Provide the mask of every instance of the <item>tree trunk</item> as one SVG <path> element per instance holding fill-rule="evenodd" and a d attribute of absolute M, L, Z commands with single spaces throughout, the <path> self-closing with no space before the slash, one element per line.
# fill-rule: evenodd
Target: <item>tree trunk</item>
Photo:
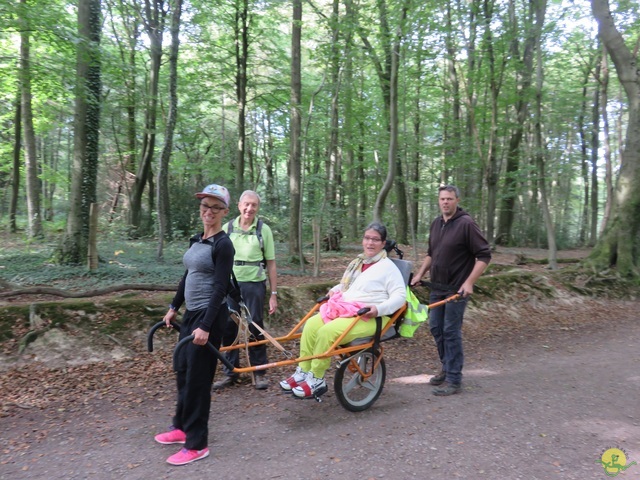
<path fill-rule="evenodd" d="M 24 130 L 26 169 L 27 202 L 28 214 L 28 234 L 29 238 L 43 237 L 40 201 L 41 197 L 41 189 L 38 174 L 38 165 L 35 132 L 33 123 L 30 54 L 30 29 L 28 18 L 22 18 L 23 26 L 20 36 L 21 40 L 20 47 L 20 72 L 22 115 Z M 27 0 L 21 0 L 22 9 L 26 12 Z"/>
<path fill-rule="evenodd" d="M 90 204 L 96 202 L 96 193 L 98 158 L 101 83 L 100 76 L 100 55 L 99 46 L 101 30 L 101 7 L 100 0 L 81 0 L 78 5 L 78 28 L 80 41 L 77 47 L 77 79 L 74 127 L 74 149 L 69 208 L 66 231 L 57 255 L 60 262 L 67 264 L 80 264 L 85 262 L 87 257 L 90 213 Z"/>
<path fill-rule="evenodd" d="M 112 222 L 120 205 L 127 203 L 120 201 L 124 198 L 131 198 L 130 186 L 129 181 L 134 176 L 137 169 L 136 153 L 137 149 L 137 125 L 136 121 L 138 97 L 136 72 L 138 72 L 137 62 L 138 46 L 140 39 L 142 16 L 136 6 L 122 0 L 116 3 L 107 2 L 106 6 L 109 10 L 110 18 L 120 18 L 122 26 L 125 31 L 125 35 L 119 35 L 114 26 L 113 31 L 114 38 L 117 42 L 122 66 L 121 68 L 125 102 L 126 120 L 126 142 L 123 150 L 118 147 L 120 162 L 118 166 L 117 179 L 114 183 L 108 221 Z M 114 137 L 118 134 L 114 125 Z M 111 11 L 114 7 L 118 8 L 116 12 Z"/>
<path fill-rule="evenodd" d="M 173 147 L 173 138 L 177 119 L 178 107 L 177 85 L 178 81 L 178 58 L 180 42 L 179 38 L 182 7 L 182 0 L 174 0 L 172 5 L 171 30 L 171 44 L 169 58 L 169 109 L 165 132 L 165 143 L 161 155 L 158 173 L 157 190 L 158 188 L 157 202 L 159 229 L 159 234 L 157 256 L 159 260 L 163 258 L 163 247 L 165 238 L 170 240 L 172 236 L 169 194 L 169 185 L 168 178 L 169 164 Z"/>
<path fill-rule="evenodd" d="M 356 162 L 357 170 L 357 182 L 362 185 L 366 179 L 364 164 L 365 166 L 365 130 L 363 122 L 359 122 L 359 139 Z M 363 228 L 366 221 L 366 214 L 365 209 L 368 204 L 369 206 L 369 198 L 367 189 L 361 187 L 360 191 L 359 202 L 361 206 L 357 220 L 360 226 Z"/>
<path fill-rule="evenodd" d="M 416 51 L 416 76 L 415 81 L 416 87 L 414 103 L 414 111 L 412 120 L 414 145 L 413 160 L 408 168 L 408 174 L 410 175 L 411 185 L 409 200 L 410 204 L 410 215 L 409 222 L 412 235 L 412 244 L 417 251 L 417 239 L 419 212 L 419 202 L 421 161 L 423 148 L 423 139 L 421 109 L 421 100 L 423 68 L 423 49 L 424 35 L 420 33 L 418 39 L 418 45 Z"/>
<path fill-rule="evenodd" d="M 354 97 L 355 88 L 353 84 L 354 72 L 353 54 L 354 50 L 353 28 L 346 28 L 345 50 L 344 112 L 344 142 L 345 160 L 347 171 L 347 183 L 350 187 L 347 196 L 347 211 L 351 221 L 347 223 L 346 237 L 350 239 L 358 238 L 360 231 L 358 218 L 359 210 L 359 196 L 362 186 L 357 180 L 357 161 L 355 149 L 355 137 L 356 122 L 353 117 Z M 345 0 L 345 21 L 350 25 L 355 24 L 356 20 L 353 4 L 353 0 Z"/>
<path fill-rule="evenodd" d="M 16 216 L 19 195 L 20 179 L 21 142 L 22 119 L 21 115 L 22 109 L 22 104 L 21 99 L 22 93 L 22 89 L 19 85 L 16 94 L 14 124 L 14 139 L 11 195 L 9 213 L 10 230 L 12 234 L 17 232 Z"/>
<path fill-rule="evenodd" d="M 608 56 L 605 45 L 603 46 L 601 62 L 602 66 L 601 85 L 601 103 L 600 101 L 603 129 L 603 147 L 605 166 L 605 190 L 606 190 L 604 211 L 599 230 L 599 234 L 602 234 L 610 216 L 612 202 L 614 197 L 613 176 L 611 157 L 611 148 L 609 124 L 607 107 L 608 105 L 608 89 L 609 79 Z"/>
<path fill-rule="evenodd" d="M 535 149 L 536 153 L 535 157 L 538 175 L 539 202 L 547 233 L 548 253 L 549 268 L 555 271 L 558 267 L 557 258 L 557 249 L 555 229 L 549 207 L 546 184 L 545 163 L 547 149 L 543 138 L 542 127 L 542 96 L 544 75 L 542 61 L 542 54 L 540 42 L 541 36 L 537 34 L 536 57 L 536 73 L 535 96 L 536 101 L 535 108 Z M 536 13 L 536 25 L 543 26 L 546 10 L 546 0 L 537 4 Z"/>
<path fill-rule="evenodd" d="M 590 159 L 591 175 L 590 208 L 589 231 L 588 246 L 594 246 L 597 239 L 598 199 L 598 160 L 600 125 L 600 110 L 601 66 L 601 62 L 596 57 L 595 77 L 596 81 L 593 95 L 591 139 L 591 152 Z"/>
<path fill-rule="evenodd" d="M 246 132 L 247 127 L 245 125 L 245 152 L 246 156 L 245 167 L 248 165 L 248 182 L 245 178 L 242 191 L 245 185 L 250 189 L 255 191 L 260 181 L 260 173 L 257 171 L 255 163 L 254 146 L 254 141 L 256 141 L 254 133 L 255 131 L 255 123 L 253 118 L 250 115 L 248 121 L 246 119 L 244 124 L 248 125 L 249 131 L 248 136 Z"/>
<path fill-rule="evenodd" d="M 327 239 L 335 238 L 339 239 L 336 233 L 340 232 L 340 224 L 336 214 L 339 210 L 337 208 L 339 180 L 340 163 L 339 140 L 339 103 L 341 86 L 340 81 L 340 65 L 339 36 L 340 31 L 339 0 L 332 0 L 332 13 L 329 23 L 332 32 L 331 47 L 329 63 L 331 98 L 329 110 L 329 137 L 328 154 L 326 158 L 325 197 L 322 203 L 322 208 L 316 210 L 314 214 L 316 218 L 316 224 L 322 234 L 324 230 Z M 328 250 L 339 250 L 339 242 L 327 241 Z M 326 227 L 322 226 L 325 218 L 327 219 Z M 319 264 L 314 266 L 319 269 Z"/>
<path fill-rule="evenodd" d="M 289 252 L 291 257 L 298 257 L 301 265 L 304 269 L 304 260 L 302 255 L 301 234 L 302 227 L 301 216 L 301 131 L 302 124 L 301 111 L 301 38 L 302 14 L 302 0 L 293 0 L 291 59 L 291 103 L 290 107 L 291 121 L 291 153 L 289 163 L 290 222 L 289 227 Z"/>
<path fill-rule="evenodd" d="M 624 148 L 610 219 L 604 232 L 586 262 L 598 269 L 605 269 L 615 265 L 622 276 L 638 276 L 640 272 L 640 207 L 640 73 L 638 69 L 638 52 L 630 50 L 614 24 L 608 0 L 591 0 L 592 10 L 598 24 L 599 35 L 614 64 L 621 84 L 627 96 L 628 104 L 628 121 Z"/>
<path fill-rule="evenodd" d="M 581 216 L 579 224 L 579 241 L 582 246 L 586 245 L 586 235 L 588 223 L 589 197 L 590 190 L 589 187 L 588 164 L 587 141 L 585 128 L 585 124 L 588 100 L 588 84 L 593 71 L 590 61 L 585 67 L 582 80 L 582 98 L 579 117 L 578 115 L 578 124 L 580 143 L 580 171 L 582 182 L 582 195 Z"/>
<path fill-rule="evenodd" d="M 509 13 L 513 39 L 511 47 L 512 56 L 520 62 L 517 73 L 518 78 L 515 95 L 517 99 L 515 103 L 516 125 L 508 143 L 507 161 L 503 195 L 499 218 L 498 232 L 496 238 L 496 244 L 507 245 L 511 243 L 511 232 L 513 223 L 518 187 L 518 171 L 520 167 L 520 149 L 529 110 L 529 96 L 533 72 L 533 64 L 534 50 L 536 43 L 536 36 L 539 36 L 542 25 L 525 25 L 526 35 L 522 57 L 520 55 L 520 47 L 517 35 L 519 28 L 516 18 L 514 1 L 509 0 Z M 535 0 L 529 3 L 531 9 L 536 10 L 541 0 Z"/>
<path fill-rule="evenodd" d="M 222 92 L 220 102 L 221 109 L 220 130 L 220 155 L 219 160 L 221 164 L 226 161 L 227 156 L 226 151 L 227 136 L 226 133 L 227 132 L 226 125 L 226 101 L 225 103 L 226 96 L 224 92 Z"/>
<path fill-rule="evenodd" d="M 99 160 L 99 143 L 102 86 L 101 79 L 100 42 L 102 22 L 101 14 L 101 0 L 88 0 L 89 10 L 88 29 L 86 33 L 88 40 L 88 52 L 89 56 L 86 85 L 87 104 L 86 117 L 86 155 L 82 186 L 83 201 L 82 206 L 83 226 L 82 235 L 88 238 L 90 226 L 90 214 L 91 204 L 97 203 L 97 184 Z"/>
<path fill-rule="evenodd" d="M 158 100 L 159 77 L 162 55 L 162 44 L 166 13 L 163 8 L 163 0 L 153 2 L 153 7 L 150 0 L 145 0 L 144 26 L 150 42 L 150 55 L 149 90 L 145 115 L 145 130 L 143 138 L 141 159 L 137 171 L 133 188 L 131 192 L 129 222 L 134 231 L 132 233 L 137 236 L 145 233 L 146 229 L 143 224 L 142 211 L 142 198 L 146 187 L 150 180 L 151 168 L 155 150 Z"/>
<path fill-rule="evenodd" d="M 457 50 L 455 41 L 453 37 L 454 28 L 451 23 L 451 2 L 447 2 L 446 23 L 447 21 L 445 44 L 447 52 L 445 63 L 447 87 L 450 91 L 450 97 L 451 107 L 450 112 L 446 112 L 445 116 L 450 118 L 445 122 L 444 133 L 444 149 L 443 170 L 442 174 L 444 178 L 443 183 L 453 183 L 450 179 L 451 173 L 449 166 L 459 154 L 462 144 L 461 131 L 462 127 L 461 122 L 461 106 L 460 82 L 456 65 Z M 468 109 L 472 109 L 471 104 Z"/>
<path fill-rule="evenodd" d="M 495 215 L 497 206 L 499 173 L 500 168 L 498 164 L 497 149 L 498 128 L 497 124 L 498 114 L 498 102 L 501 86 L 500 78 L 501 74 L 497 71 L 495 55 L 493 48 L 494 41 L 491 27 L 494 3 L 488 1 L 484 1 L 483 12 L 484 10 L 484 22 L 485 28 L 484 35 L 490 71 L 489 85 L 491 104 L 491 123 L 489 137 L 487 144 L 485 175 L 487 188 L 486 207 L 486 231 L 488 242 L 493 243 L 495 236 Z"/>
<path fill-rule="evenodd" d="M 379 82 L 383 88 L 383 97 L 387 99 L 388 115 L 389 142 L 387 162 L 388 167 L 386 179 L 377 196 L 374 206 L 373 219 L 381 222 L 386 199 L 392 187 L 398 171 L 398 76 L 400 49 L 401 42 L 403 35 L 403 28 L 411 0 L 405 0 L 402 7 L 402 11 L 394 41 L 391 40 L 389 28 L 387 22 L 386 3 L 382 0 L 379 3 L 381 9 L 380 13 L 382 34 L 385 39 L 385 68 Z M 398 237 L 399 243 L 407 243 L 406 236 L 408 225 L 408 219 L 406 209 L 406 197 L 397 199 L 399 205 L 405 205 L 401 216 L 399 211 L 398 234 L 403 234 Z M 404 183 L 398 191 L 405 196 Z"/>
<path fill-rule="evenodd" d="M 264 133 L 265 139 L 265 160 L 266 182 L 266 192 L 268 205 L 274 206 L 278 204 L 278 191 L 275 187 L 276 181 L 274 172 L 276 171 L 274 163 L 275 159 L 274 152 L 274 139 L 272 131 L 272 113 L 269 108 L 265 113 L 264 121 L 260 123 L 267 129 Z"/>
<path fill-rule="evenodd" d="M 238 196 L 244 189 L 245 150 L 246 152 L 246 110 L 247 88 L 247 69 L 249 38 L 249 25 L 250 21 L 248 11 L 248 0 L 236 1 L 235 23 L 234 27 L 235 31 L 236 78 L 237 123 L 238 133 L 238 138 L 236 156 L 235 177 L 235 188 Z"/>

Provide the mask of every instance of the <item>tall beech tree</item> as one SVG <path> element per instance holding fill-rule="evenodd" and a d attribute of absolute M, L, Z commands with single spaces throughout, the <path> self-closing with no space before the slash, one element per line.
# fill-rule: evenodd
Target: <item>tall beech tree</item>
<path fill-rule="evenodd" d="M 517 173 L 520 167 L 523 147 L 523 140 L 529 115 L 534 66 L 535 47 L 540 43 L 538 38 L 541 34 L 543 26 L 537 13 L 541 9 L 546 8 L 546 0 L 534 0 L 528 3 L 527 21 L 521 24 L 516 15 L 516 4 L 515 0 L 509 0 L 509 11 L 511 32 L 511 51 L 513 59 L 517 60 L 515 92 L 515 124 L 508 141 L 505 177 L 502 200 L 499 217 L 498 232 L 495 240 L 497 244 L 506 245 L 510 244 L 514 219 L 516 202 L 518 195 L 518 182 Z M 523 45 L 519 40 L 518 32 L 522 27 L 526 33 Z"/>
<path fill-rule="evenodd" d="M 21 114 L 24 131 L 25 152 L 28 219 L 28 232 L 31 239 L 43 236 L 42 226 L 41 203 L 41 185 L 38 176 L 38 164 L 32 104 L 31 74 L 31 48 L 30 44 L 31 32 L 28 5 L 27 0 L 21 0 L 21 20 L 22 28 L 20 36 L 20 80 L 21 102 Z"/>
<path fill-rule="evenodd" d="M 292 7 L 291 64 L 290 103 L 290 146 L 289 171 L 290 216 L 289 229 L 289 252 L 292 257 L 299 256 L 300 265 L 304 267 L 304 260 L 302 256 L 302 245 L 301 241 L 302 225 L 301 209 L 302 205 L 301 186 L 301 136 L 302 126 L 301 103 L 302 99 L 301 58 L 302 12 L 302 0 L 293 0 Z"/>
<path fill-rule="evenodd" d="M 148 87 L 148 94 L 146 100 L 145 121 L 141 155 L 137 170 L 133 187 L 130 193 L 130 225 L 133 229 L 133 235 L 138 235 L 146 233 L 150 230 L 151 223 L 144 223 L 142 202 L 144 193 L 148 186 L 149 198 L 149 206 L 148 217 L 150 220 L 150 211 L 154 204 L 154 195 L 152 167 L 156 147 L 159 100 L 159 92 L 160 70 L 163 52 L 162 47 L 167 12 L 165 8 L 164 0 L 145 0 L 141 12 L 144 28 L 150 43 L 149 53 L 150 61 Z"/>
<path fill-rule="evenodd" d="M 58 260 L 63 263 L 82 263 L 86 258 L 88 249 L 89 229 L 89 211 L 92 203 L 96 203 L 96 188 L 98 169 L 98 150 L 100 134 L 100 96 L 102 87 L 100 77 L 100 40 L 102 20 L 100 0 L 79 0 L 78 5 L 78 35 L 80 39 L 77 46 L 76 101 L 73 130 L 74 135 L 73 148 L 73 163 L 71 173 L 71 186 L 69 194 L 69 213 L 67 217 L 67 227 L 58 252 Z"/>
<path fill-rule="evenodd" d="M 169 163 L 173 149 L 173 140 L 178 111 L 178 97 L 177 93 L 178 77 L 178 58 L 180 42 L 180 28 L 182 9 L 182 0 L 172 0 L 171 5 L 172 10 L 171 21 L 171 42 L 169 58 L 169 108 L 164 137 L 165 141 L 160 158 L 160 164 L 158 170 L 158 195 L 157 200 L 159 232 L 159 240 L 157 252 L 158 260 L 163 258 L 164 239 L 172 236 L 169 195 Z"/>
<path fill-rule="evenodd" d="M 9 211 L 10 232 L 17 233 L 17 228 L 16 215 L 17 211 L 20 185 L 21 137 L 22 124 L 21 117 L 22 108 L 21 101 L 21 87 L 18 85 L 17 93 L 15 103 L 14 126 L 14 135 L 13 158 L 11 187 L 11 195 Z"/>
<path fill-rule="evenodd" d="M 237 125 L 238 137 L 236 154 L 235 187 L 238 196 L 244 189 L 245 157 L 247 149 L 246 126 L 247 121 L 246 117 L 247 101 L 247 87 L 248 79 L 247 70 L 249 50 L 249 33 L 251 21 L 251 15 L 249 11 L 249 0 L 236 0 L 235 5 L 234 25 L 236 72 L 235 78 L 237 110 Z"/>
<path fill-rule="evenodd" d="M 591 0 L 592 12 L 598 23 L 598 32 L 601 40 L 614 64 L 620 82 L 626 95 L 628 103 L 628 121 L 619 175 L 616 183 L 610 217 L 602 235 L 588 259 L 588 263 L 598 269 L 606 269 L 614 265 L 622 276 L 640 276 L 640 70 L 638 70 L 638 48 L 632 51 L 627 45 L 621 33 L 616 26 L 608 0 Z"/>
<path fill-rule="evenodd" d="M 412 0 L 404 0 L 400 3 L 395 28 L 390 22 L 390 15 L 389 6 L 385 0 L 378 0 L 376 4 L 378 19 L 378 34 L 382 52 L 378 54 L 369 38 L 363 25 L 359 27 L 358 31 L 364 47 L 372 61 L 377 74 L 383 100 L 387 131 L 389 135 L 387 157 L 387 172 L 385 180 L 378 193 L 373 209 L 373 219 L 381 220 L 387 198 L 393 186 L 396 185 L 396 197 L 397 207 L 394 213 L 398 216 L 397 240 L 401 243 L 407 243 L 408 219 L 405 183 L 402 171 L 402 166 L 398 151 L 398 131 L 399 127 L 398 112 L 399 105 L 398 96 L 398 74 L 400 66 L 400 46 L 405 34 L 405 24 Z"/>
<path fill-rule="evenodd" d="M 123 89 L 123 104 L 122 109 L 126 112 L 123 124 L 118 121 L 118 110 L 111 113 L 112 118 L 108 122 L 113 129 L 113 134 L 116 146 L 115 148 L 118 161 L 116 168 L 117 176 L 112 187 L 109 217 L 111 223 L 122 204 L 121 198 L 127 189 L 127 182 L 128 176 L 134 177 L 137 169 L 137 134 L 138 130 L 136 119 L 138 109 L 137 104 L 140 93 L 138 89 L 138 44 L 141 33 L 141 17 L 138 13 L 137 6 L 127 0 L 106 0 L 105 2 L 117 53 L 113 53 L 121 60 L 117 69 L 120 75 L 118 85 L 119 89 Z M 117 136 L 120 130 L 124 131 L 124 138 L 121 142 Z"/>
<path fill-rule="evenodd" d="M 83 262 L 87 259 L 90 210 L 91 203 L 96 203 L 97 197 L 96 192 L 98 164 L 100 121 L 101 91 L 100 41 L 101 33 L 101 0 L 80 0 L 78 4 L 78 35 L 80 40 L 77 46 L 76 99 L 75 103 L 73 159 L 69 209 L 65 234 L 56 255 L 61 263 L 78 264 Z"/>

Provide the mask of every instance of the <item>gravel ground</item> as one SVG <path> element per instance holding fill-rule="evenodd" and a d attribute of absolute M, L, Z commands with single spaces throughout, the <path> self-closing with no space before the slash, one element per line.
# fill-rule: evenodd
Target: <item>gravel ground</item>
<path fill-rule="evenodd" d="M 471 307 L 466 317 L 465 334 L 466 358 L 462 393 L 451 397 L 434 397 L 427 382 L 435 368 L 434 353 L 426 327 L 420 329 L 414 339 L 386 343 L 387 379 L 382 395 L 370 409 L 356 414 L 341 408 L 331 387 L 321 402 L 296 400 L 279 392 L 275 383 L 290 372 L 279 369 L 269 369 L 270 389 L 256 392 L 248 383 L 214 394 L 210 424 L 211 457 L 184 467 L 171 467 L 164 460 L 178 448 L 155 444 L 153 435 L 167 428 L 174 406 L 174 384 L 169 352 L 163 351 L 140 355 L 120 363 L 51 370 L 39 364 L 2 372 L 3 409 L 0 413 L 0 479 L 172 479 L 176 474 L 189 479 L 369 479 L 549 479 L 576 480 L 609 478 L 599 461 L 604 451 L 614 447 L 626 452 L 628 468 L 619 478 L 640 478 L 640 302 L 584 299 L 573 304 L 559 303 L 543 306 L 533 301 L 512 308 L 495 304 L 481 312 Z M 69 388 L 52 390 L 47 380 L 52 376 L 62 376 Z M 29 392 L 20 392 L 26 377 L 30 380 Z"/>

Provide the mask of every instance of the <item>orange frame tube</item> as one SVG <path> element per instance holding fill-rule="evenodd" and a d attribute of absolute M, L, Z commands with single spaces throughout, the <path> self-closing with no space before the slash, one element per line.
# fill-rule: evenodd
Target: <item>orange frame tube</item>
<path fill-rule="evenodd" d="M 340 346 L 341 341 L 361 318 L 357 315 L 349 326 L 331 346 L 324 352 L 319 354 L 271 362 L 261 365 L 234 368 L 233 373 L 246 373 L 269 369 L 267 368 L 286 366 L 296 364 L 302 361 L 339 356 L 355 352 L 363 351 L 372 347 L 374 343 L 373 339 L 366 343 L 357 345 L 347 346 Z M 300 338 L 302 334 L 301 330 L 308 319 L 316 313 L 323 302 L 318 302 L 286 335 L 273 338 L 280 343 L 283 343 Z M 270 343 L 268 339 L 238 344 L 219 348 L 220 352 L 249 347 Z M 381 336 L 403 315 L 407 308 L 407 303 L 395 312 L 387 323 L 381 330 Z M 456 294 L 444 300 L 428 305 L 429 309 L 435 308 L 458 299 L 460 295 Z M 383 348 L 381 347 L 379 356 L 374 367 L 376 368 L 382 356 Z M 363 372 L 360 372 L 365 379 L 368 375 Z"/>

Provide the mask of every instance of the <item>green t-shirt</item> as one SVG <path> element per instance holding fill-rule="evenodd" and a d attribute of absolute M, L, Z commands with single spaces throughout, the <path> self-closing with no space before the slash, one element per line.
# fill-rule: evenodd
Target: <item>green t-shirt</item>
<path fill-rule="evenodd" d="M 233 220 L 233 227 L 232 232 L 229 236 L 233 243 L 235 251 L 234 261 L 259 262 L 263 259 L 263 254 L 261 249 L 259 240 L 256 233 L 258 218 L 256 217 L 248 231 L 242 230 L 239 225 L 240 216 Z M 257 282 L 266 280 L 266 273 L 262 266 L 250 265 L 234 265 L 234 272 L 236 277 L 239 282 Z M 263 222 L 261 230 L 261 235 L 263 240 L 264 252 L 264 258 L 267 260 L 275 260 L 275 249 L 272 231 L 268 225 Z M 228 232 L 228 222 L 223 225 L 223 231 Z"/>

